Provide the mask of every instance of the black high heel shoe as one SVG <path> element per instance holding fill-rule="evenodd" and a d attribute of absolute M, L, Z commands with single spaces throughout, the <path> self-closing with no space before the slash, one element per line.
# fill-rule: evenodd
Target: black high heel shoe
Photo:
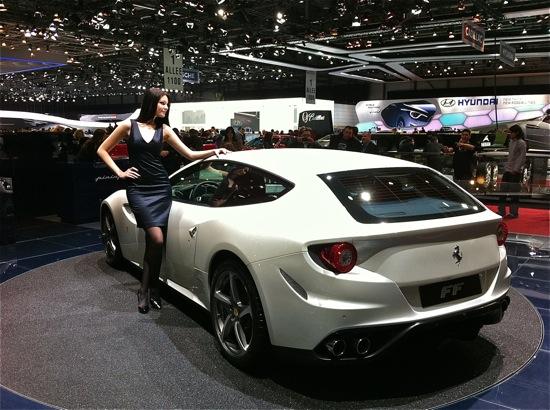
<path fill-rule="evenodd" d="M 150 293 L 150 299 L 149 297 L 150 304 L 153 309 L 160 310 L 162 307 L 162 303 L 160 295 L 160 290 L 157 288 L 151 288 Z"/>
<path fill-rule="evenodd" d="M 145 295 L 142 294 L 140 290 L 137 291 L 138 305 L 138 309 L 139 313 L 144 314 L 148 313 L 150 308 L 149 303 L 149 291 L 147 291 Z"/>

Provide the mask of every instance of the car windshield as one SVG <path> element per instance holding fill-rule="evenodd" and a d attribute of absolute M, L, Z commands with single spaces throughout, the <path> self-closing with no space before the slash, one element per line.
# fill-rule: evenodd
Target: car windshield
<path fill-rule="evenodd" d="M 428 169 L 422 168 L 390 168 L 380 169 L 356 170 L 319 175 L 355 219 L 363 223 L 390 222 L 399 222 L 417 220 L 424 220 L 471 214 L 483 211 L 483 206 L 444 177 Z"/>

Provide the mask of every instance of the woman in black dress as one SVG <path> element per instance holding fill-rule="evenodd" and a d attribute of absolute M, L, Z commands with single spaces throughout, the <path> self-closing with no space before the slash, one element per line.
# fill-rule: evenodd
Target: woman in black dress
<path fill-rule="evenodd" d="M 150 88 L 145 92 L 139 116 L 136 120 L 125 120 L 119 123 L 117 127 L 97 150 L 97 154 L 118 177 L 128 181 L 126 191 L 129 204 L 136 218 L 137 226 L 145 230 L 146 243 L 141 286 L 138 292 L 138 309 L 140 313 L 147 313 L 150 306 L 156 309 L 161 309 L 161 301 L 159 293 L 159 275 L 168 219 L 172 201 L 171 196 L 171 188 L 167 173 L 162 164 L 160 154 L 164 142 L 168 143 L 180 154 L 191 160 L 200 159 L 229 152 L 223 148 L 204 151 L 192 151 L 180 140 L 168 124 L 169 98 L 165 92 L 157 88 Z M 110 157 L 109 153 L 121 139 L 126 140 L 128 146 L 129 168 L 123 172 Z"/>

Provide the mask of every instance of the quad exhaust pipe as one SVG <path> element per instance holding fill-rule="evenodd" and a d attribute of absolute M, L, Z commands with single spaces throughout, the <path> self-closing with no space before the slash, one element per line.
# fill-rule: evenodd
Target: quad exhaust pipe
<path fill-rule="evenodd" d="M 355 347 L 356 353 L 361 356 L 362 356 L 366 355 L 369 351 L 371 347 L 372 344 L 370 339 L 366 337 L 364 337 L 356 340 Z"/>
<path fill-rule="evenodd" d="M 344 353 L 346 349 L 347 345 L 345 341 L 342 339 L 330 339 L 325 345 L 326 349 L 331 353 L 333 357 L 341 357 Z"/>
<path fill-rule="evenodd" d="M 347 344 L 345 340 L 341 338 L 336 338 L 328 340 L 325 344 L 327 351 L 331 354 L 333 358 L 338 358 L 342 357 L 345 353 L 347 348 Z M 353 340 L 353 344 L 352 347 L 355 353 L 359 356 L 365 356 L 370 350 L 372 346 L 371 340 L 367 337 L 362 337 Z"/>

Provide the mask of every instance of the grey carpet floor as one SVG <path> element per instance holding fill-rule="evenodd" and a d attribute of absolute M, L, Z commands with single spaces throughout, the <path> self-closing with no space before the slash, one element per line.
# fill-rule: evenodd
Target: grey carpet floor
<path fill-rule="evenodd" d="M 382 362 L 344 367 L 306 367 L 287 362 L 273 361 L 261 376 L 252 376 L 235 369 L 222 358 L 214 346 L 207 313 L 192 303 L 164 289 L 169 301 L 162 310 L 143 315 L 137 313 L 135 292 L 139 283 L 134 275 L 107 266 L 102 253 L 97 252 L 65 260 L 33 270 L 0 285 L 0 384 L 37 400 L 64 408 L 298 408 L 370 408 L 377 407 L 427 408 L 449 403 L 478 392 L 508 377 L 527 363 L 539 349 L 542 338 L 542 324 L 537 312 L 523 296 L 511 289 L 511 304 L 501 324 L 484 327 L 480 336 L 473 342 L 447 341 L 435 349 L 403 348 Z"/>

